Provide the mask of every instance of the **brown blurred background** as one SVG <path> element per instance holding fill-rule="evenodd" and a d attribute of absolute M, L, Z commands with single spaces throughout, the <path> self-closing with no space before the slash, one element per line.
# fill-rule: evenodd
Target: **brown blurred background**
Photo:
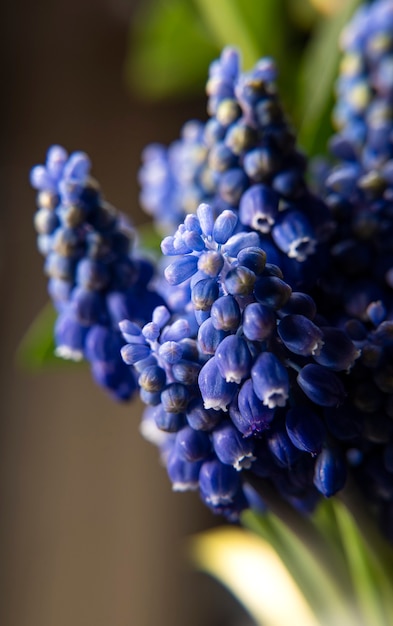
<path fill-rule="evenodd" d="M 251 623 L 234 601 L 217 583 L 193 571 L 184 555 L 184 540 L 191 534 L 218 523 L 200 503 L 196 494 L 172 494 L 165 471 L 159 466 L 156 450 L 142 440 L 138 432 L 141 405 L 117 405 L 94 385 L 86 368 L 62 367 L 34 374 L 15 365 L 15 351 L 26 329 L 47 300 L 41 257 L 36 251 L 32 225 L 34 194 L 28 185 L 28 171 L 33 164 L 43 162 L 48 145 L 59 142 L 69 150 L 83 149 L 93 157 L 93 170 L 109 200 L 139 222 L 143 219 L 137 204 L 136 174 L 143 145 L 153 140 L 167 143 L 177 137 L 182 123 L 188 118 L 204 116 L 204 100 L 155 105 L 140 102 L 126 91 L 122 75 L 129 21 L 135 8 L 132 0 L 68 0 L 64 2 L 18 0 L 2 4 L 2 33 L 3 89 L 2 106 L 0 238 L 1 327 L 0 520 L 0 626 L 237 626 Z"/>

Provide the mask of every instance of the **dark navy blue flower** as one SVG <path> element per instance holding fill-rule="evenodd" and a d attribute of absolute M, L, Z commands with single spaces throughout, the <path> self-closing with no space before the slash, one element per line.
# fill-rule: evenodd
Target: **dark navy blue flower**
<path fill-rule="evenodd" d="M 264 405 L 271 409 L 277 407 L 285 406 L 289 393 L 289 379 L 287 369 L 278 359 L 273 353 L 267 352 L 263 352 L 257 359 L 254 364 L 251 371 L 254 391 L 258 398 L 262 401 Z"/>
<path fill-rule="evenodd" d="M 346 481 L 347 473 L 345 460 L 340 450 L 325 447 L 318 456 L 316 461 L 314 473 L 314 483 L 317 489 L 326 497 L 330 497 L 343 488 Z"/>

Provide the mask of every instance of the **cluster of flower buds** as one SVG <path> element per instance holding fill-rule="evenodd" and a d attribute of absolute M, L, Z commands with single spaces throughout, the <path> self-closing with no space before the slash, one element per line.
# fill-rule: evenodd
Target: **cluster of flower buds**
<path fill-rule="evenodd" d="M 190 300 L 182 315 L 178 312 L 173 316 L 164 306 L 155 309 L 152 322 L 141 328 L 127 321 L 120 323 L 127 344 L 122 350 L 123 360 L 138 371 L 142 400 L 152 407 L 145 417 L 143 431 L 159 445 L 175 489 L 199 488 L 202 498 L 213 510 L 233 517 L 248 504 L 248 488 L 244 491 L 249 472 L 271 479 L 283 495 L 304 511 L 315 503 L 320 493 L 330 496 L 343 486 L 345 479 L 345 464 L 339 448 L 331 444 L 324 416 L 326 410 L 332 411 L 344 401 L 346 394 L 343 380 L 360 353 L 344 331 L 329 327 L 318 317 L 315 303 L 308 294 L 293 291 L 278 266 L 267 262 L 267 256 L 261 244 L 259 232 L 246 229 L 239 230 L 237 213 L 226 208 L 216 219 L 211 205 L 201 204 L 195 214 L 188 214 L 173 236 L 166 237 L 162 243 L 162 252 L 175 258 L 164 270 L 169 285 L 189 285 Z M 157 430 L 170 433 L 163 437 Z"/>
<path fill-rule="evenodd" d="M 330 241 L 327 270 L 320 275 L 318 302 L 323 314 L 345 329 L 361 353 L 348 379 L 346 401 L 334 419 L 328 416 L 328 422 L 352 466 L 352 471 L 368 500 L 388 520 L 387 509 L 393 509 L 393 468 L 390 455 L 393 448 L 392 400 L 393 396 L 393 353 L 392 348 L 393 326 L 393 1 L 379 0 L 360 7 L 344 31 L 342 38 L 343 56 L 337 87 L 338 98 L 334 116 L 338 131 L 329 144 L 337 164 L 326 173 L 324 197 L 336 221 L 336 229 Z"/>
<path fill-rule="evenodd" d="M 38 237 L 38 246 L 45 259 L 45 272 L 49 278 L 48 287 L 49 293 L 58 312 L 55 334 L 56 352 L 58 356 L 75 360 L 87 359 L 91 365 L 92 374 L 97 382 L 119 399 L 128 399 L 136 389 L 135 377 L 123 363 L 119 352 L 124 342 L 117 324 L 125 317 L 143 322 L 150 318 L 153 308 L 161 302 L 161 298 L 147 287 L 154 272 L 149 262 L 130 256 L 135 233 L 127 220 L 104 200 L 97 184 L 89 175 L 91 165 L 88 156 L 80 151 L 69 156 L 61 146 L 52 146 L 48 152 L 45 165 L 35 166 L 31 172 L 31 184 L 37 191 L 37 210 L 34 221 Z"/>
<path fill-rule="evenodd" d="M 336 118 L 340 130 L 330 143 L 337 162 L 327 173 L 322 195 L 312 193 L 305 182 L 306 158 L 296 149 L 295 137 L 283 113 L 275 86 L 275 67 L 270 59 L 261 59 L 249 73 L 240 72 L 238 52 L 228 47 L 211 66 L 207 86 L 209 119 L 206 123 L 190 122 L 183 129 L 181 138 L 167 149 L 159 145 L 147 147 L 140 176 L 143 206 L 167 235 L 160 244 L 166 263 L 154 292 L 148 290 L 153 268 L 129 255 L 131 232 L 124 219 L 105 203 L 89 175 L 89 161 L 81 152 L 68 157 L 61 148 L 51 148 L 46 166 L 33 169 L 32 184 L 39 190 L 36 220 L 40 250 L 45 254 L 50 293 L 58 309 L 57 350 L 65 356 L 88 358 L 96 378 L 122 398 L 129 395 L 137 383 L 147 408 L 142 421 L 142 434 L 157 445 L 175 490 L 198 489 L 203 500 L 211 509 L 234 520 L 246 506 L 264 506 L 251 486 L 260 480 L 302 512 L 311 511 L 321 496 L 330 497 L 344 487 L 349 472 L 384 521 L 393 519 L 393 0 L 378 0 L 358 11 L 342 37 L 345 54 L 338 86 Z"/>
<path fill-rule="evenodd" d="M 292 285 L 301 288 L 315 282 L 323 255 L 318 253 L 332 230 L 332 220 L 324 203 L 309 192 L 304 178 L 306 159 L 296 148 L 295 136 L 285 117 L 276 90 L 276 69 L 271 59 L 261 59 L 249 73 L 240 73 L 238 52 L 231 48 L 226 48 L 219 59 L 212 64 L 207 84 L 209 120 L 205 123 L 189 122 L 184 126 L 181 138 L 167 149 L 157 145 L 149 146 L 143 156 L 143 165 L 140 172 L 142 206 L 166 232 L 172 232 L 188 213 L 194 212 L 200 203 L 208 203 L 213 209 L 216 216 L 226 210 L 239 211 L 239 225 L 260 233 L 262 243 L 271 261 L 282 267 Z"/>

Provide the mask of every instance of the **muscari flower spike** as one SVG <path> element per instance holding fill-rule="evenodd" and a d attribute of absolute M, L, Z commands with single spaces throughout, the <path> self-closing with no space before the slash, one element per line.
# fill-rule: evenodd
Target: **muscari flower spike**
<path fill-rule="evenodd" d="M 207 86 L 209 119 L 206 123 L 190 122 L 184 126 L 181 138 L 166 149 L 162 146 L 149 146 L 143 154 L 143 163 L 140 173 L 142 205 L 164 232 L 172 232 L 188 213 L 193 212 L 203 203 L 211 206 L 215 217 L 227 210 L 235 212 L 238 217 L 238 228 L 257 233 L 272 262 L 285 269 L 288 282 L 297 289 L 314 282 L 323 256 L 322 251 L 333 226 L 331 218 L 325 204 L 309 191 L 305 180 L 306 160 L 296 147 L 295 137 L 282 109 L 276 89 L 276 70 L 272 59 L 261 59 L 249 73 L 241 73 L 238 51 L 228 47 L 211 66 Z M 199 244 L 197 234 L 188 234 L 187 244 L 193 248 Z M 214 272 L 214 255 L 210 254 L 205 260 Z"/>
<path fill-rule="evenodd" d="M 38 236 L 38 248 L 45 258 L 45 272 L 49 278 L 48 290 L 58 314 L 55 330 L 56 354 L 61 357 L 76 360 L 86 359 L 90 363 L 93 378 L 117 399 L 128 399 L 136 389 L 135 377 L 122 361 L 120 351 L 124 341 L 117 325 L 124 317 L 141 322 L 150 318 L 152 309 L 161 302 L 161 298 L 148 286 L 153 274 L 153 268 L 150 263 L 132 254 L 134 231 L 125 217 L 105 201 L 96 181 L 90 177 L 91 162 L 85 153 L 77 152 L 70 155 L 60 146 L 52 146 L 48 152 L 45 165 L 38 165 L 32 169 L 30 178 L 32 186 L 37 190 L 37 210 L 34 221 Z"/>
<path fill-rule="evenodd" d="M 343 346 L 340 339 L 335 337 L 337 327 L 344 328 L 349 338 L 360 355 L 346 380 L 346 398 L 340 410 L 325 408 L 325 422 L 339 445 L 325 454 L 333 474 L 341 466 L 343 453 L 353 476 L 377 515 L 382 515 L 391 506 L 393 479 L 387 459 L 392 439 L 391 405 L 393 360 L 392 349 L 393 305 L 393 212 L 393 4 L 392 0 L 379 0 L 361 6 L 344 30 L 341 40 L 343 54 L 337 86 L 337 103 L 333 117 L 338 131 L 331 140 L 330 147 L 335 163 L 326 170 L 321 186 L 327 204 L 336 220 L 337 227 L 331 238 L 327 269 L 321 272 L 318 289 L 314 296 L 327 322 L 324 335 L 330 337 L 330 347 L 324 346 L 315 360 L 319 366 L 334 362 L 345 368 L 341 354 Z M 320 394 L 331 383 L 326 379 L 317 383 L 319 375 L 314 365 L 301 375 L 301 385 Z"/>
<path fill-rule="evenodd" d="M 202 498 L 214 511 L 235 518 L 247 503 L 249 473 L 269 479 L 279 494 L 301 511 L 312 510 L 321 495 L 328 498 L 343 487 L 348 468 L 359 470 L 355 475 L 361 483 L 366 453 L 390 436 L 384 419 L 374 417 L 382 402 L 377 382 L 371 381 L 371 393 L 364 393 L 363 360 L 375 362 L 383 349 L 376 330 L 385 318 L 387 307 L 375 297 L 367 304 L 368 320 L 374 324 L 372 335 L 361 320 L 356 328 L 345 309 L 348 303 L 356 309 L 356 296 L 346 295 L 345 304 L 332 302 L 323 285 L 329 282 L 321 268 L 333 254 L 345 254 L 348 267 L 358 261 L 342 240 L 342 222 L 336 223 L 337 212 L 329 211 L 323 201 L 310 193 L 304 181 L 305 163 L 297 151 L 276 95 L 274 65 L 263 59 L 250 74 L 240 74 L 237 54 L 228 48 L 212 67 L 208 85 L 210 118 L 198 140 L 204 142 L 210 187 L 203 200 L 162 243 L 162 254 L 170 258 L 164 272 L 171 296 L 178 290 L 181 304 L 164 323 L 148 352 L 140 352 L 140 339 L 125 335 L 128 344 L 122 352 L 133 355 L 127 360 L 137 368 L 144 386 L 148 378 L 157 379 L 157 367 L 165 370 L 166 382 L 160 390 L 142 389 L 142 397 L 152 408 L 154 428 L 166 431 L 170 440 L 159 446 L 175 489 L 198 488 Z M 172 325 L 181 320 L 189 324 L 189 335 L 174 340 L 176 346 L 163 348 Z M 388 389 L 390 379 L 383 367 L 379 367 L 379 386 Z M 192 174 L 185 188 L 177 187 L 177 197 L 197 180 Z M 204 432 L 203 445 L 193 433 Z M 336 274 L 333 289 L 343 282 Z M 187 358 L 180 344 L 187 340 Z M 170 205 L 167 197 L 166 216 Z"/>
<path fill-rule="evenodd" d="M 268 458 L 269 478 L 280 484 L 281 493 L 295 503 L 294 490 L 301 505 L 316 501 L 318 492 L 325 494 L 329 490 L 313 480 L 313 472 L 308 468 L 309 482 L 298 489 L 292 479 L 294 468 L 300 467 L 306 456 L 314 467 L 328 438 L 323 416 L 324 406 L 338 406 L 345 398 L 344 381 L 359 352 L 344 331 L 337 329 L 344 350 L 337 350 L 338 339 L 334 335 L 334 346 L 318 320 L 314 301 L 306 293 L 294 292 L 278 266 L 269 263 L 259 233 L 240 226 L 236 212 L 227 208 L 217 216 L 210 205 L 201 204 L 195 214 L 189 214 L 173 235 L 162 240 L 162 251 L 173 260 L 164 270 L 169 285 L 189 288 L 189 301 L 183 310 L 172 313 L 160 307 L 153 312 L 153 320 L 140 330 L 127 320 L 120 324 L 126 344 L 122 349 L 123 360 L 138 371 L 142 399 L 154 409 L 149 409 L 150 425 L 175 437 L 165 441 L 165 455 L 160 449 L 175 489 L 199 489 L 202 498 L 212 510 L 234 519 L 248 504 L 248 473 L 259 466 L 260 441 L 268 442 L 262 453 Z M 328 383 L 319 393 L 313 380 L 304 385 L 310 366 L 326 374 Z M 321 365 L 314 360 L 324 351 L 333 356 Z M 294 404 L 300 411 L 285 424 L 285 417 Z M 235 479 L 236 472 L 242 476 Z"/>
<path fill-rule="evenodd" d="M 34 170 L 33 185 L 40 190 L 36 223 L 51 282 L 50 291 L 60 313 L 58 330 L 70 354 L 87 356 L 100 379 L 110 380 L 105 363 L 120 350 L 130 380 L 138 379 L 141 397 L 147 406 L 140 430 L 157 447 L 175 490 L 196 489 L 210 509 L 233 520 L 255 501 L 254 481 L 268 481 L 277 494 L 303 513 L 311 512 L 321 497 L 330 497 L 344 487 L 349 472 L 380 517 L 393 509 L 393 375 L 392 122 L 391 107 L 392 1 L 380 0 L 361 9 L 342 37 L 345 53 L 339 85 L 336 118 L 340 130 L 330 143 L 337 162 L 319 184 L 324 196 L 313 194 L 305 183 L 306 159 L 296 148 L 295 137 L 285 117 L 275 88 L 276 70 L 271 59 L 261 59 L 249 73 L 241 73 L 238 52 L 228 47 L 211 66 L 207 86 L 209 120 L 185 125 L 180 139 L 169 147 L 150 146 L 143 155 L 141 204 L 167 234 L 161 246 L 166 263 L 162 278 L 154 284 L 167 305 L 155 293 L 143 291 L 152 276 L 145 264 L 129 260 L 117 231 L 124 229 L 123 221 L 105 205 L 99 192 L 88 177 L 89 165 L 84 156 L 66 158 L 58 147 L 48 157 L 47 167 Z M 128 297 L 136 294 L 151 307 L 138 317 Z"/>

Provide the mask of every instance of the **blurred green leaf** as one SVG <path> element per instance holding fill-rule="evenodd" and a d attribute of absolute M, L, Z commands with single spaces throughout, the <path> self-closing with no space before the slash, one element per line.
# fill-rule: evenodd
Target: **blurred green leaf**
<path fill-rule="evenodd" d="M 185 96 L 191 93 L 200 93 L 206 79 L 208 65 L 218 52 L 218 47 L 211 39 L 192 1 L 188 0 L 157 0 L 143 4 L 132 28 L 126 63 L 126 77 L 131 89 L 143 96 L 152 99 L 157 99 L 170 96 Z"/>
<path fill-rule="evenodd" d="M 138 236 L 139 244 L 141 248 L 146 250 L 155 254 L 161 254 L 160 249 L 161 242 L 163 237 L 155 228 L 153 223 L 146 223 L 138 226 Z"/>
<path fill-rule="evenodd" d="M 220 54 L 221 49 L 227 45 L 239 47 L 245 69 L 249 69 L 262 56 L 273 56 L 280 64 L 283 90 L 288 82 L 284 77 L 293 77 L 292 65 L 297 54 L 286 55 L 290 25 L 287 8 L 287 0 L 233 0 L 167 0 L 154 0 L 143 6 L 133 24 L 126 64 L 126 73 L 129 86 L 143 96 L 154 99 L 172 96 L 184 96 L 194 93 L 203 93 L 210 62 Z"/>
<path fill-rule="evenodd" d="M 343 562 L 339 557 L 335 563 L 335 570 L 337 574 L 337 579 L 331 575 L 331 570 L 327 565 L 331 563 L 330 547 L 321 535 L 322 549 L 315 553 L 315 546 L 300 540 L 293 531 L 276 516 L 272 514 L 259 515 L 250 510 L 243 514 L 242 521 L 246 526 L 268 541 L 280 557 L 291 575 L 297 582 L 309 604 L 317 615 L 323 616 L 322 623 L 326 626 L 335 626 L 339 624 L 347 626 L 359 626 L 358 616 L 355 612 L 350 600 L 351 591 L 350 587 L 341 584 L 342 567 Z M 325 550 L 325 558 L 319 558 L 323 552 Z"/>
<path fill-rule="evenodd" d="M 331 17 L 320 19 L 315 29 L 314 34 L 305 50 L 299 73 L 299 102 L 298 107 L 302 122 L 299 137 L 299 143 L 307 152 L 311 156 L 325 153 L 327 141 L 332 131 L 330 118 L 333 101 L 334 82 L 336 78 L 340 55 L 338 42 L 341 31 L 352 15 L 360 0 L 349 0 L 344 2 L 341 10 Z"/>
<path fill-rule="evenodd" d="M 69 366 L 70 364 L 75 367 L 75 362 L 62 359 L 55 356 L 55 348 L 53 332 L 57 314 L 50 301 L 43 308 L 36 317 L 22 339 L 17 351 L 16 358 L 18 364 L 25 369 L 34 370 L 42 369 L 44 367 L 50 367 Z"/>
<path fill-rule="evenodd" d="M 361 534 L 354 518 L 342 502 L 338 500 L 333 500 L 332 505 L 336 519 L 336 523 L 341 535 L 340 539 L 347 562 L 348 569 L 364 619 L 367 624 L 375 624 L 379 626 L 390 626 L 393 622 L 393 588 L 391 563 L 384 559 L 384 554 L 379 554 L 379 558 L 370 551 Z"/>
<path fill-rule="evenodd" d="M 208 531 L 193 537 L 188 545 L 188 552 L 193 562 L 197 567 L 213 576 L 228 588 L 243 605 L 256 623 L 261 626 L 281 626 L 295 623 L 304 626 L 321 626 L 321 622 L 308 603 L 299 582 L 288 570 L 277 552 L 268 540 L 239 528 L 225 527 Z M 345 626 L 342 621 L 339 626 Z"/>

